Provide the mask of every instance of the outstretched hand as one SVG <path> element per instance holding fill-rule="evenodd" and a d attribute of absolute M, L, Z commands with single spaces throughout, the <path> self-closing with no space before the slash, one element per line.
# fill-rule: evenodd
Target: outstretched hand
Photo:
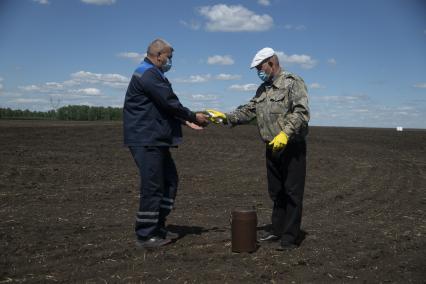
<path fill-rule="evenodd" d="M 185 124 L 189 127 L 195 130 L 202 130 L 205 128 L 194 123 L 187 121 L 185 121 Z"/>
<path fill-rule="evenodd" d="M 209 123 L 209 116 L 204 113 L 200 112 L 197 112 L 196 115 L 196 120 L 195 124 L 199 126 L 204 127 L 208 125 Z"/>

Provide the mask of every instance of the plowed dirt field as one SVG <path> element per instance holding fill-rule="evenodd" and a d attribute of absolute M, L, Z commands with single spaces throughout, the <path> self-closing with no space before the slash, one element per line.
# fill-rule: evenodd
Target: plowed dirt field
<path fill-rule="evenodd" d="M 424 283 L 426 276 L 426 130 L 397 132 L 393 129 L 367 129 L 311 127 L 308 139 L 308 164 L 304 203 L 303 228 L 307 236 L 298 249 L 289 252 L 276 250 L 277 244 L 261 244 L 257 251 L 249 254 L 231 252 L 231 233 L 229 219 L 233 209 L 240 206 L 256 206 L 259 235 L 270 224 L 271 204 L 267 193 L 264 148 L 254 125 L 232 128 L 210 126 L 202 132 L 184 128 L 184 143 L 177 149 L 172 150 L 180 178 L 180 186 L 175 208 L 168 221 L 169 229 L 181 233 L 181 238 L 166 247 L 149 251 L 136 247 L 133 227 L 138 204 L 138 172 L 129 152 L 122 144 L 121 123 L 13 121 L 0 121 L 0 283 L 70 282 L 77 283 L 361 283 Z"/>

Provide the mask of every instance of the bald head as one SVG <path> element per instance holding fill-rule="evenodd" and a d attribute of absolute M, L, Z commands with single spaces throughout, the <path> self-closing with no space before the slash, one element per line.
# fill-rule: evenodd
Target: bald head
<path fill-rule="evenodd" d="M 173 49 L 170 44 L 166 41 L 162 39 L 155 39 L 148 47 L 147 53 L 147 57 L 153 64 L 159 68 L 163 68 L 161 67 L 169 61 L 167 60 L 171 60 L 173 53 Z"/>
<path fill-rule="evenodd" d="M 157 56 L 161 53 L 166 52 L 173 52 L 173 49 L 171 45 L 166 41 L 162 39 L 156 39 L 148 46 L 147 55 L 153 57 Z"/>

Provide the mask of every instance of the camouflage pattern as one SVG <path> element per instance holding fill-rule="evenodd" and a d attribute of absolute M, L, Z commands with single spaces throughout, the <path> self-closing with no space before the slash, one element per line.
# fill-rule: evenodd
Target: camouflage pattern
<path fill-rule="evenodd" d="M 228 123 L 235 125 L 247 123 L 256 118 L 260 134 L 263 141 L 268 142 L 272 140 L 280 131 L 284 131 L 288 137 L 289 141 L 297 141 L 304 140 L 308 132 L 308 123 L 310 116 L 308 102 L 307 88 L 302 78 L 296 75 L 284 71 L 277 75 L 274 79 L 272 83 L 264 83 L 257 88 L 256 95 L 246 104 L 238 107 L 235 111 L 226 114 Z"/>

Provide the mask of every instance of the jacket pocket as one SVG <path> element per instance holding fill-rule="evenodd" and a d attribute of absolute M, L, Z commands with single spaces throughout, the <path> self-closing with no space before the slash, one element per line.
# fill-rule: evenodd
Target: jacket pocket
<path fill-rule="evenodd" d="M 266 98 L 266 93 L 262 93 L 259 97 L 256 97 L 251 100 L 252 101 L 256 103 L 258 103 L 263 102 Z"/>
<path fill-rule="evenodd" d="M 170 125 L 167 121 L 159 119 L 154 120 L 158 123 L 156 123 L 157 127 L 156 128 L 158 133 L 160 137 L 164 138 L 168 138 L 171 137 L 172 131 Z"/>
<path fill-rule="evenodd" d="M 270 112 L 274 114 L 285 114 L 288 110 L 289 106 L 288 105 L 288 90 L 277 90 L 271 95 L 269 99 L 270 101 Z"/>

